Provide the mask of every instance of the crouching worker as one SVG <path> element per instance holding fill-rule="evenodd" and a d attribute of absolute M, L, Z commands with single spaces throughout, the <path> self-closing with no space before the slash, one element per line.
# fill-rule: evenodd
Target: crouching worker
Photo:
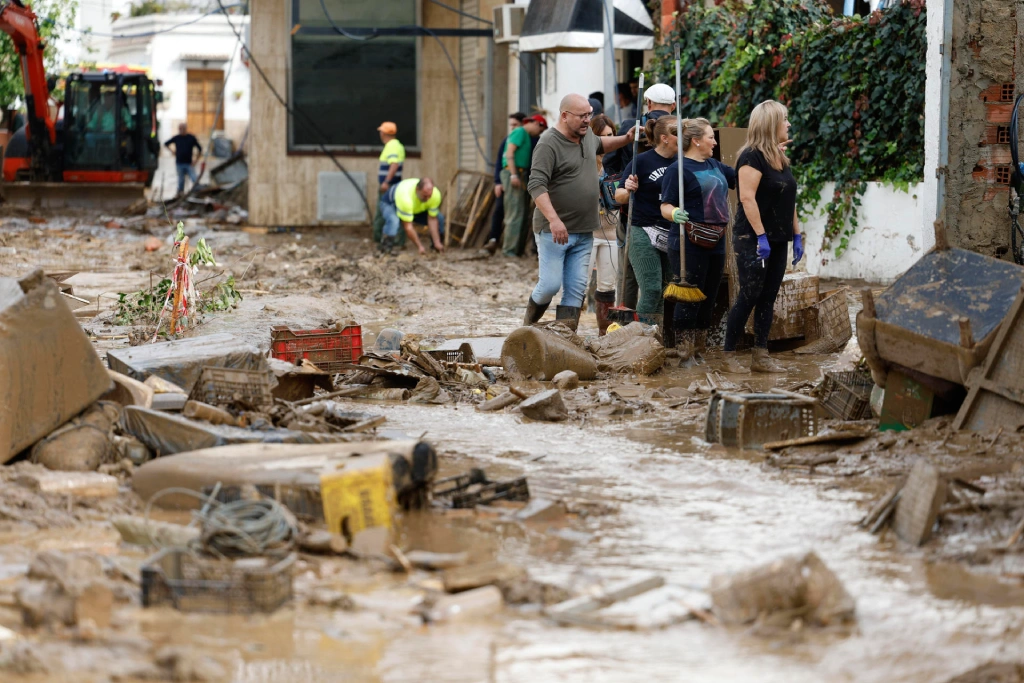
<path fill-rule="evenodd" d="M 388 190 L 381 203 L 384 219 L 383 237 L 380 248 L 382 252 L 390 253 L 395 244 L 400 225 L 404 228 L 405 233 L 416 246 L 420 255 L 424 255 L 426 251 L 420 239 L 419 231 L 414 225 L 425 227 L 435 250 L 443 253 L 444 216 L 438 211 L 442 200 L 441 193 L 430 178 L 411 178 L 402 181 Z"/>

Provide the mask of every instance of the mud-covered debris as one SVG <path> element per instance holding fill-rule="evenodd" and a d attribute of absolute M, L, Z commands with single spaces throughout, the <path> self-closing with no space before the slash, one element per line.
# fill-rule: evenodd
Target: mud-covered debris
<path fill-rule="evenodd" d="M 151 407 L 155 391 L 151 387 L 137 380 L 112 370 L 107 370 L 114 384 L 112 388 L 102 396 L 101 400 L 113 401 L 123 406 L 132 405 L 139 405 L 145 407 Z"/>
<path fill-rule="evenodd" d="M 18 584 L 16 598 L 25 625 L 32 628 L 61 625 L 72 626 L 88 620 L 100 627 L 109 626 L 114 600 L 114 593 L 105 576 L 103 560 L 97 554 L 84 552 L 64 553 L 56 551 L 45 551 L 38 554 L 30 566 L 27 579 Z"/>
<path fill-rule="evenodd" d="M 568 411 L 562 399 L 561 394 L 558 389 L 551 389 L 534 395 L 521 403 L 519 408 L 523 415 L 533 420 L 548 421 L 561 421 L 568 418 Z"/>
<path fill-rule="evenodd" d="M 559 520 L 564 518 L 567 513 L 565 505 L 560 501 L 554 501 L 543 498 L 535 498 L 525 506 L 511 514 L 512 519 L 522 522 L 550 522 Z"/>
<path fill-rule="evenodd" d="M 111 430 L 119 418 L 120 412 L 118 404 L 104 401 L 93 404 L 81 415 L 58 429 L 36 444 L 31 451 L 31 460 L 52 470 L 85 472 L 94 471 L 103 463 L 113 460 L 115 455 L 112 440 Z"/>
<path fill-rule="evenodd" d="M 429 622 L 447 622 L 491 616 L 500 612 L 504 605 L 502 593 L 498 587 L 489 585 L 453 595 L 446 595 L 439 598 L 429 610 L 424 613 L 424 618 Z"/>
<path fill-rule="evenodd" d="M 26 471 L 16 477 L 15 482 L 32 490 L 43 493 L 67 495 L 82 498 L 108 498 L 117 496 L 119 483 L 116 477 L 94 472 Z"/>
<path fill-rule="evenodd" d="M 825 626 L 853 619 L 856 604 L 839 580 L 813 551 L 804 554 L 783 557 L 764 565 L 730 575 L 716 575 L 710 580 L 709 589 L 716 616 L 726 624 L 744 624 L 760 620 L 780 619 L 787 622 L 777 625 L 788 627 L 790 622 L 800 618 L 804 623 Z"/>
<path fill-rule="evenodd" d="M 168 677 L 173 681 L 185 681 L 197 683 L 218 683 L 227 679 L 228 675 L 224 666 L 213 658 L 187 647 L 167 646 L 158 651 L 155 656 L 156 663 L 167 672 Z"/>
<path fill-rule="evenodd" d="M 579 385 L 579 376 L 574 372 L 570 370 L 565 370 L 555 375 L 552 379 L 552 383 L 561 391 L 568 391 L 576 389 Z"/>
<path fill-rule="evenodd" d="M 936 467 L 924 459 L 919 459 L 914 465 L 900 494 L 900 499 L 895 510 L 894 530 L 901 539 L 913 545 L 920 545 L 930 538 L 940 509 L 946 498 L 947 488 L 945 480 Z"/>
<path fill-rule="evenodd" d="M 563 601 L 551 606 L 544 613 L 557 621 L 567 618 L 594 612 L 620 601 L 629 599 L 666 585 L 664 578 L 659 576 L 651 576 L 638 580 L 626 580 L 608 587 L 599 593 L 581 596 Z"/>
<path fill-rule="evenodd" d="M 319 554 L 341 554 L 348 548 L 348 544 L 344 536 L 321 529 L 301 529 L 297 540 L 298 546 L 304 552 Z"/>
<path fill-rule="evenodd" d="M 629 372 L 644 375 L 651 375 L 661 369 L 665 362 L 666 356 L 664 347 L 655 335 L 656 328 L 633 321 L 626 326 L 595 340 L 588 340 L 589 347 L 597 360 L 598 369 L 604 372 Z"/>
<path fill-rule="evenodd" d="M 513 392 L 508 391 L 478 405 L 475 409 L 481 412 L 486 412 L 500 410 L 513 405 L 523 400 Z"/>
<path fill-rule="evenodd" d="M 469 552 L 451 553 L 441 553 L 419 550 L 406 551 L 405 555 L 409 562 L 415 567 L 430 570 L 452 569 L 452 568 L 465 566 L 469 561 Z"/>
<path fill-rule="evenodd" d="M 1024 662 L 1012 663 L 1008 662 L 1004 663 L 988 662 L 949 679 L 945 683 L 1024 683 Z"/>
<path fill-rule="evenodd" d="M 339 610 L 349 612 L 355 611 L 359 608 L 351 596 L 341 591 L 325 587 L 321 587 L 315 589 L 310 592 L 306 599 L 307 604 L 314 606 L 320 606 L 335 610 Z"/>
<path fill-rule="evenodd" d="M 456 567 L 444 571 L 442 578 L 445 590 L 450 593 L 455 593 L 525 577 L 526 572 L 523 568 L 513 565 L 496 561 L 491 561 L 485 563 L 473 565 Z"/>
<path fill-rule="evenodd" d="M 502 365 L 509 376 L 518 379 L 548 380 L 565 370 L 571 370 L 577 373 L 579 379 L 586 381 L 593 380 L 597 376 L 598 366 L 593 356 L 587 350 L 558 334 L 554 328 L 545 328 L 537 326 L 516 328 L 504 341 L 501 352 Z"/>
<path fill-rule="evenodd" d="M 124 542 L 145 547 L 187 547 L 191 541 L 199 537 L 201 530 L 197 527 L 193 527 L 150 519 L 138 516 L 122 515 L 112 518 L 111 523 L 120 534 Z"/>

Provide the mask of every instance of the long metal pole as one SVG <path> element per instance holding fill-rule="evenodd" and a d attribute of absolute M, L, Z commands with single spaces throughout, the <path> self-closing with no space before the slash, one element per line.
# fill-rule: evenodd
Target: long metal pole
<path fill-rule="evenodd" d="M 603 0 L 604 14 L 603 24 L 604 32 L 604 50 L 606 54 L 604 61 L 604 86 L 605 98 L 604 109 L 606 114 L 614 121 L 621 121 L 624 117 L 624 112 L 619 112 L 616 96 L 616 88 L 617 78 L 615 64 L 614 39 L 614 7 L 613 0 Z"/>

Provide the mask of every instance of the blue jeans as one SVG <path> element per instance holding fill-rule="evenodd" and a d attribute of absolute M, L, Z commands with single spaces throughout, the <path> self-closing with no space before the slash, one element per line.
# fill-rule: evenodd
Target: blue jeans
<path fill-rule="evenodd" d="M 177 190 L 178 194 L 184 194 L 185 180 L 186 175 L 190 178 L 193 185 L 195 185 L 198 181 L 196 172 L 192 164 L 184 164 L 176 163 L 177 178 L 178 182 Z"/>
<path fill-rule="evenodd" d="M 589 279 L 589 269 L 593 240 L 593 233 L 569 233 L 568 243 L 563 245 L 555 244 L 550 230 L 534 234 L 538 251 L 539 269 L 539 280 L 530 298 L 538 304 L 548 304 L 560 288 L 562 292 L 561 306 L 582 307 Z"/>
<path fill-rule="evenodd" d="M 384 217 L 384 225 L 383 232 L 384 236 L 395 238 L 398 234 L 402 223 L 397 214 L 397 208 L 395 204 L 386 200 L 381 200 L 379 204 L 379 208 L 382 212 Z M 424 226 L 428 226 L 428 212 L 422 212 L 414 215 L 412 223 Z M 440 212 L 437 217 L 439 230 L 439 234 L 443 240 L 445 226 L 445 216 Z"/>

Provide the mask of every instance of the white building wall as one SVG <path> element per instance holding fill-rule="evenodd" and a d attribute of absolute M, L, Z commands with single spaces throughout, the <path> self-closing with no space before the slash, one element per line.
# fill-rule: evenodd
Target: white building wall
<path fill-rule="evenodd" d="M 239 43 L 223 15 L 212 15 L 186 26 L 152 36 L 115 38 L 111 42 L 108 61 L 149 66 L 154 80 L 163 81 L 159 88 L 164 94 L 164 102 L 158 108 L 161 140 L 165 140 L 175 134 L 177 125 L 187 120 L 187 69 L 192 68 L 225 69 L 231 64 L 231 71 L 224 88 L 224 120 L 227 135 L 238 143 L 249 120 L 250 77 L 248 68 L 241 62 Z M 132 36 L 166 30 L 195 18 L 196 15 L 174 14 L 161 14 L 121 19 L 114 23 L 112 32 L 119 35 Z M 202 55 L 228 57 L 227 61 L 187 62 L 182 60 L 183 55 Z M 231 20 L 244 34 L 249 17 L 231 16 Z"/>
<path fill-rule="evenodd" d="M 809 273 L 825 278 L 865 280 L 872 283 L 885 284 L 891 283 L 921 257 L 934 243 L 930 222 L 927 230 L 923 229 L 926 208 L 925 183 L 911 186 L 907 194 L 880 183 L 871 182 L 868 186 L 857 212 L 859 226 L 849 238 L 849 246 L 839 259 L 835 258 L 834 249 L 839 240 L 833 240 L 833 246 L 823 255 L 821 248 L 825 222 L 819 207 L 814 219 L 804 222 L 806 268 Z M 834 184 L 827 184 L 822 191 L 822 197 L 830 197 L 834 191 Z"/>

